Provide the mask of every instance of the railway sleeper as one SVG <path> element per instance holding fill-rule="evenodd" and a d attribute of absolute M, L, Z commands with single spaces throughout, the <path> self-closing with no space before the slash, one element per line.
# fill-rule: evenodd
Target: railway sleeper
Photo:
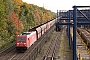
<path fill-rule="evenodd" d="M 60 56 L 49 56 L 45 57 L 46 58 L 42 60 L 56 60 L 60 58 Z"/>
<path fill-rule="evenodd" d="M 47 52 L 45 56 L 45 52 L 43 58 L 43 59 L 47 59 L 46 58 L 49 54 L 55 56 L 56 54 L 55 55 L 56 51 L 58 51 L 57 47 L 59 47 L 59 45 L 58 45 L 60 42 L 61 41 L 57 41 L 59 40 L 56 36 L 51 42 L 49 45 L 49 48 L 45 51 Z M 53 44 L 53 42 L 54 42 L 54 43 Z M 58 42 L 59 42 L 59 43 L 58 44 Z M 56 40 L 56 39 L 57 39 L 57 40 Z"/>

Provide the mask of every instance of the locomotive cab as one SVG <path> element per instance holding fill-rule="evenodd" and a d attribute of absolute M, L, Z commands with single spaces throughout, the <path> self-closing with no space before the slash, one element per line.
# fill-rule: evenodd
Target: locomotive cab
<path fill-rule="evenodd" d="M 32 31 L 34 32 L 25 32 L 21 34 L 16 37 L 16 49 L 19 51 L 27 50 L 36 40 L 36 31 Z"/>

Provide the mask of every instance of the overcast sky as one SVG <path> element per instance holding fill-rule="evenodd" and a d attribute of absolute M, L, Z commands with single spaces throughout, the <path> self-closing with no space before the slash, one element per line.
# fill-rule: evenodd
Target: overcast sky
<path fill-rule="evenodd" d="M 57 12 L 57 10 L 71 10 L 73 8 L 71 7 L 75 5 L 78 6 L 90 6 L 90 0 L 23 0 L 23 2 L 28 2 L 26 3 L 34 4 L 41 7 L 45 6 L 43 7 L 54 12 Z"/>

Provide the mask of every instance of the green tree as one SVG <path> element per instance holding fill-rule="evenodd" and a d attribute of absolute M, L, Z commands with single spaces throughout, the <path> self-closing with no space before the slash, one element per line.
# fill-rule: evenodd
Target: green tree
<path fill-rule="evenodd" d="M 8 16 L 10 12 L 13 11 L 14 11 L 14 2 L 11 0 L 3 0 L 4 2 L 5 8 L 5 12 Z"/>

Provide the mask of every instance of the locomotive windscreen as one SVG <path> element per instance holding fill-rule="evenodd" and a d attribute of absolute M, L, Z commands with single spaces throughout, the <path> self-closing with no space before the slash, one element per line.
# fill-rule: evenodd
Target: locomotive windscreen
<path fill-rule="evenodd" d="M 25 38 L 18 38 L 18 41 L 25 41 L 27 39 Z"/>

